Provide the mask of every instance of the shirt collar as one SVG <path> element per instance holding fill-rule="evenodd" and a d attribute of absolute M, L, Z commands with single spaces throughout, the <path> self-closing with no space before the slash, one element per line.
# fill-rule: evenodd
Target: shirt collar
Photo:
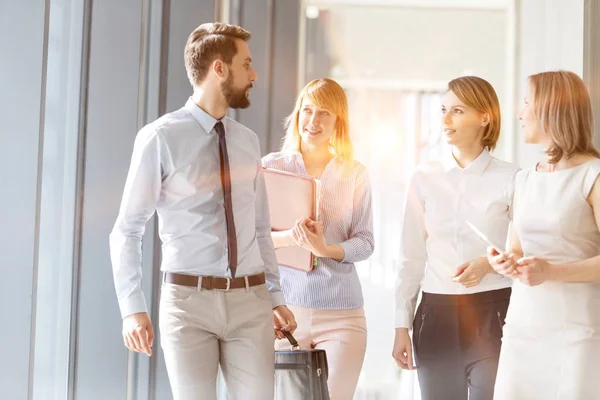
<path fill-rule="evenodd" d="M 294 157 L 301 160 L 303 159 L 302 153 L 299 151 L 292 151 L 287 154 L 291 157 Z M 332 160 L 336 159 L 342 159 L 338 156 L 336 155 L 332 155 Z"/>
<path fill-rule="evenodd" d="M 459 166 L 451 151 L 448 151 L 445 155 L 443 162 L 445 172 L 448 172 L 454 169 L 457 169 L 471 172 L 477 174 L 481 174 L 485 169 L 489 163 L 492 157 L 488 150 L 484 149 L 480 155 L 470 164 L 465 168 Z"/>
<path fill-rule="evenodd" d="M 298 164 L 304 165 L 304 162 L 303 157 L 301 152 L 297 151 L 293 151 L 289 153 L 288 153 L 287 157 L 289 157 L 293 160 Z M 331 163 L 339 164 L 342 160 L 340 156 L 333 155 L 332 159 L 331 159 L 327 165 Z"/>
<path fill-rule="evenodd" d="M 190 97 L 185 104 L 184 108 L 190 112 L 192 116 L 196 119 L 207 134 L 210 134 L 218 120 L 214 118 L 198 106 Z M 224 124 L 225 117 L 221 120 Z"/>

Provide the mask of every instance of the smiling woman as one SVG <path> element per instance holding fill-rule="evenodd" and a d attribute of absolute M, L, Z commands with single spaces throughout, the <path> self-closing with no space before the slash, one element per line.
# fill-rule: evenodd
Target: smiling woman
<path fill-rule="evenodd" d="M 263 157 L 263 166 L 315 177 L 321 180 L 320 222 L 307 219 L 299 221 L 292 230 L 271 233 L 275 247 L 302 246 L 317 256 L 317 264 L 314 270 L 308 273 L 283 267 L 280 270 L 283 293 L 298 322 L 298 329 L 295 335 L 302 348 L 326 349 L 329 368 L 328 386 L 332 399 L 349 399 L 353 397 L 363 363 L 367 339 L 362 290 L 355 264 L 370 257 L 374 249 L 371 203 L 371 190 L 367 171 L 363 165 L 354 160 L 348 125 L 348 108 L 345 92 L 339 84 L 330 79 L 318 79 L 309 83 L 299 94 L 293 111 L 287 119 L 287 132 L 282 151 Z M 284 339 L 276 342 L 277 349 L 288 345 Z"/>
<path fill-rule="evenodd" d="M 513 292 L 506 322 L 494 400 L 561 398 L 580 399 L 597 398 L 600 391 L 597 372 L 600 368 L 600 272 L 598 267 L 600 240 L 600 162 L 598 150 L 593 145 L 593 125 L 591 100 L 583 80 L 571 71 L 548 71 L 529 76 L 530 91 L 519 114 L 525 141 L 542 145 L 546 151 L 545 158 L 532 168 L 521 171 L 516 177 L 514 227 L 507 253 L 490 255 L 489 260 L 496 271 L 513 279 Z"/>
<path fill-rule="evenodd" d="M 302 146 L 313 146 L 318 143 L 323 144 L 329 142 L 328 146 L 317 146 L 329 153 L 330 149 L 335 155 L 350 161 L 353 157 L 353 145 L 350 137 L 348 108 L 346 95 L 342 87 L 336 82 L 330 79 L 324 78 L 314 80 L 307 84 L 298 97 L 292 114 L 286 119 L 287 131 L 282 150 L 289 152 L 296 152 L 301 150 Z M 310 133 L 323 133 L 318 140 L 311 139 Z"/>
<path fill-rule="evenodd" d="M 313 104 L 310 99 L 304 98 L 301 107 L 300 120 L 301 136 L 303 141 L 314 146 L 328 142 L 331 138 L 333 134 L 337 117 L 330 111 Z"/>

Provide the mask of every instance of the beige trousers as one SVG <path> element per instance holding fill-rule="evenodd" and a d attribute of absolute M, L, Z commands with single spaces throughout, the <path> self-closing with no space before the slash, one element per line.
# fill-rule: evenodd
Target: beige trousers
<path fill-rule="evenodd" d="M 159 312 L 160 338 L 174 400 L 215 400 L 217 391 L 216 385 L 218 368 L 220 364 L 230 400 L 267 400 L 273 398 L 274 376 L 274 362 L 273 343 L 274 339 L 272 305 L 270 295 L 265 285 L 227 291 L 199 289 L 192 287 L 163 283 Z"/>
<path fill-rule="evenodd" d="M 294 306 L 288 306 L 294 314 L 298 325 L 294 336 L 302 349 L 322 349 L 326 351 L 329 372 L 328 385 L 331 400 L 352 400 L 358 381 L 365 356 L 367 339 L 366 321 L 363 308 L 344 310 L 322 310 L 305 308 Z M 276 340 L 275 349 L 286 349 L 291 346 L 286 339 Z"/>

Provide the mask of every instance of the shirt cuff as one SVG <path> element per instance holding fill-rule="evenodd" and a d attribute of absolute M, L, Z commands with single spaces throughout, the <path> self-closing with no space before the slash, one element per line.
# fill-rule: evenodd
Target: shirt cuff
<path fill-rule="evenodd" d="M 406 328 L 410 330 L 408 331 L 412 330 L 413 322 L 413 317 L 409 316 L 407 312 L 403 311 L 397 311 L 395 315 L 395 328 Z"/>
<path fill-rule="evenodd" d="M 273 309 L 280 306 L 285 306 L 286 304 L 284 296 L 282 292 L 281 291 L 277 291 L 275 292 L 270 292 L 271 296 L 272 306 Z"/>
<path fill-rule="evenodd" d="M 124 318 L 130 315 L 137 313 L 147 312 L 147 308 L 144 296 L 140 293 L 141 294 L 132 295 L 131 297 L 123 299 L 119 301 L 119 305 L 122 318 Z"/>
<path fill-rule="evenodd" d="M 338 244 L 342 247 L 342 248 L 344 252 L 344 257 L 341 262 L 345 263 L 352 262 L 355 258 L 355 250 L 353 246 L 350 242 L 346 241 Z"/>

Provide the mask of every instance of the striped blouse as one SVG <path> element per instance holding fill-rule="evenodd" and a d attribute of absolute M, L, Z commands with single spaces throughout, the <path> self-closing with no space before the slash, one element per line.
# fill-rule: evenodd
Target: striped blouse
<path fill-rule="evenodd" d="M 280 266 L 281 285 L 287 304 L 316 309 L 351 309 L 363 307 L 362 290 L 354 262 L 366 260 L 374 251 L 374 243 L 372 220 L 371 190 L 367 169 L 356 160 L 349 165 L 338 158 L 332 158 L 321 175 L 320 217 L 323 222 L 324 233 L 327 245 L 338 244 L 344 249 L 344 258 L 341 262 L 330 258 L 318 258 L 316 268 L 310 273 Z M 306 170 L 301 153 L 287 153 L 279 152 L 266 155 L 262 160 L 263 167 L 278 169 L 283 171 L 305 175 L 309 175 Z"/>

